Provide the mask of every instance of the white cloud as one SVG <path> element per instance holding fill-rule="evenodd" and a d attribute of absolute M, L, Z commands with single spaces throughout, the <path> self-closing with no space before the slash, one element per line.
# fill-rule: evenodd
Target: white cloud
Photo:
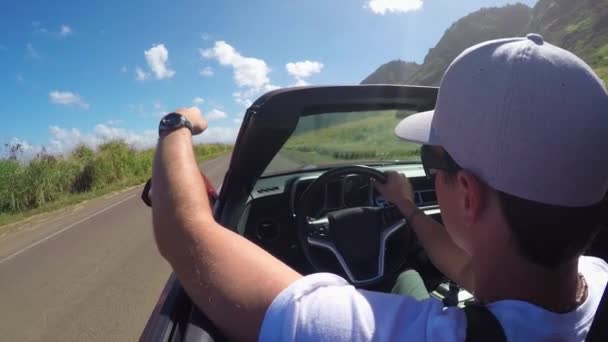
<path fill-rule="evenodd" d="M 294 85 L 295 86 L 307 86 L 311 84 L 307 81 L 303 79 L 297 78 L 296 77 L 296 81 Z"/>
<path fill-rule="evenodd" d="M 0 157 L 13 157 L 19 160 L 25 160 L 25 161 L 33 159 L 41 150 L 41 146 L 31 145 L 28 141 L 14 137 L 4 145 L 2 154 Z"/>
<path fill-rule="evenodd" d="M 154 74 L 157 80 L 164 79 L 173 77 L 175 75 L 175 71 L 169 68 L 169 57 L 167 48 L 162 44 L 157 44 L 148 50 L 144 52 L 145 58 L 150 68 Z"/>
<path fill-rule="evenodd" d="M 423 5 L 423 0 L 370 0 L 367 5 L 370 10 L 376 14 L 384 15 L 388 13 L 404 13 L 421 9 Z"/>
<path fill-rule="evenodd" d="M 122 66 L 120 70 L 123 74 L 124 73 L 128 72 L 128 68 L 126 66 Z"/>
<path fill-rule="evenodd" d="M 50 102 L 56 104 L 67 106 L 74 106 L 79 107 L 86 110 L 91 106 L 83 100 L 79 95 L 69 91 L 60 91 L 56 90 L 50 92 L 49 95 Z"/>
<path fill-rule="evenodd" d="M 158 130 L 145 130 L 141 132 L 136 132 L 107 123 L 105 124 L 98 124 L 93 128 L 92 132 L 84 133 L 77 129 L 73 128 L 64 128 L 57 126 L 53 126 L 49 127 L 49 134 L 50 138 L 46 148 L 49 153 L 54 154 L 65 154 L 69 153 L 78 145 L 83 144 L 94 149 L 100 145 L 107 142 L 117 140 L 122 140 L 132 147 L 138 149 L 144 149 L 153 148 L 156 144 L 158 140 Z M 231 127 L 210 127 L 201 135 L 195 136 L 195 142 L 207 142 L 234 143 L 239 129 Z"/>
<path fill-rule="evenodd" d="M 232 95 L 236 103 L 244 107 L 250 107 L 253 103 L 253 98 L 256 94 L 260 93 L 255 89 L 248 89 L 250 90 L 240 91 L 234 92 Z"/>
<path fill-rule="evenodd" d="M 53 29 L 47 29 L 41 22 L 37 21 L 33 21 L 32 24 L 35 33 L 48 37 L 63 38 L 74 34 L 74 31 L 72 27 L 66 24 L 60 25 L 57 30 Z"/>
<path fill-rule="evenodd" d="M 224 112 L 220 110 L 216 109 L 213 109 L 207 113 L 203 115 L 208 121 L 223 119 L 227 118 L 228 115 Z"/>
<path fill-rule="evenodd" d="M 201 56 L 208 59 L 216 59 L 222 66 L 229 66 L 233 68 L 233 75 L 235 83 L 240 87 L 249 87 L 259 89 L 270 83 L 268 76 L 270 69 L 264 60 L 256 58 L 242 56 L 234 47 L 223 41 L 217 41 L 212 49 L 199 49 Z"/>
<path fill-rule="evenodd" d="M 255 100 L 264 93 L 280 88 L 280 87 L 271 84 L 267 84 L 261 89 L 250 88 L 242 91 L 238 91 L 233 93 L 233 98 L 236 102 L 244 107 L 248 107 L 252 105 Z"/>
<path fill-rule="evenodd" d="M 254 100 L 264 93 L 279 88 L 278 86 L 272 84 L 268 75 L 271 70 L 264 60 L 257 58 L 242 56 L 234 47 L 223 41 L 216 41 L 214 47 L 209 49 L 199 49 L 201 57 L 208 59 L 216 59 L 220 65 L 232 67 L 233 71 L 233 78 L 237 86 L 242 89 L 232 93 L 235 102 L 245 107 L 250 106 Z"/>
<path fill-rule="evenodd" d="M 233 144 L 236 140 L 237 134 L 238 136 L 239 127 L 216 127 L 209 127 L 203 134 L 198 135 L 193 138 L 194 143 L 220 143 Z"/>
<path fill-rule="evenodd" d="M 102 124 L 95 125 L 92 131 L 84 132 L 75 128 L 67 128 L 54 125 L 48 128 L 49 140 L 45 145 L 33 145 L 26 141 L 18 138 L 12 138 L 9 142 L 9 146 L 14 146 L 19 144 L 21 152 L 19 158 L 25 160 L 31 160 L 44 149 L 46 153 L 55 155 L 68 154 L 72 152 L 74 148 L 82 144 L 94 149 L 100 145 L 107 142 L 117 140 L 121 140 L 125 142 L 130 146 L 137 149 L 144 149 L 153 148 L 156 144 L 158 140 L 158 131 L 153 129 L 137 132 L 126 129 L 122 127 L 116 127 L 122 123 L 121 121 L 110 120 Z M 195 142 L 216 143 L 234 143 L 238 132 L 238 127 L 211 127 L 203 134 L 195 137 Z M 5 147 L 5 156 L 9 152 Z"/>
<path fill-rule="evenodd" d="M 198 106 L 204 103 L 204 99 L 200 97 L 195 97 L 192 101 L 192 102 L 194 106 Z"/>
<path fill-rule="evenodd" d="M 309 77 L 314 74 L 320 73 L 324 66 L 321 62 L 313 61 L 306 60 L 304 61 L 287 63 L 285 67 L 288 73 L 292 76 L 298 78 L 305 78 Z"/>
<path fill-rule="evenodd" d="M 67 25 L 61 25 L 59 33 L 59 35 L 64 37 L 69 35 L 73 33 L 73 31 L 71 27 Z"/>
<path fill-rule="evenodd" d="M 214 72 L 212 68 L 208 66 L 200 70 L 199 73 L 200 75 L 206 77 L 210 77 L 214 75 Z"/>
<path fill-rule="evenodd" d="M 99 143 L 98 141 L 94 141 L 92 136 L 84 137 L 79 130 L 74 128 L 70 129 L 62 128 L 58 126 L 51 126 L 49 129 L 49 134 L 50 138 L 49 143 L 47 146 L 47 150 L 52 154 L 63 154 L 71 152 L 73 148 L 80 144 L 84 144 L 90 147 L 96 147 Z"/>
<path fill-rule="evenodd" d="M 304 86 L 309 84 L 305 79 L 315 74 L 320 73 L 324 66 L 322 62 L 312 61 L 306 60 L 304 61 L 286 63 L 285 67 L 288 73 L 295 78 L 296 82 L 295 86 Z"/>
<path fill-rule="evenodd" d="M 65 154 L 69 153 L 77 146 L 83 144 L 93 149 L 106 142 L 117 140 L 123 140 L 132 147 L 138 149 L 153 148 L 157 142 L 158 134 L 157 130 L 146 130 L 140 133 L 130 131 L 124 128 L 116 127 L 117 122 L 109 122 L 105 124 L 97 124 L 91 133 L 83 133 L 79 130 L 75 128 L 64 128 L 57 126 L 53 126 L 49 127 L 49 142 L 46 148 L 49 153 L 54 154 Z"/>
<path fill-rule="evenodd" d="M 144 82 L 143 81 L 147 80 L 150 76 L 150 74 L 146 72 L 145 72 L 139 67 L 137 67 L 135 68 L 136 80 Z"/>
<path fill-rule="evenodd" d="M 98 143 L 101 142 L 101 143 L 109 141 L 120 140 L 124 141 L 129 145 L 137 149 L 145 149 L 154 147 L 158 139 L 158 132 L 155 130 L 146 130 L 141 133 L 135 133 L 122 128 L 104 125 L 105 124 L 99 124 L 94 127 L 93 134 L 94 139 L 98 139 Z"/>
<path fill-rule="evenodd" d="M 33 59 L 40 59 L 41 57 L 37 50 L 35 49 L 31 43 L 27 43 L 26 46 L 26 58 Z"/>

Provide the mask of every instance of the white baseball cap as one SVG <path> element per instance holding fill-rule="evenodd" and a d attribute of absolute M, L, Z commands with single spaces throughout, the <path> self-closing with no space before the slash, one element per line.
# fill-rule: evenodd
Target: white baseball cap
<path fill-rule="evenodd" d="M 583 207 L 599 203 L 608 192 L 608 93 L 603 82 L 580 58 L 565 50 L 545 42 L 539 34 L 530 34 L 524 38 L 513 38 L 488 41 L 469 48 L 456 58 L 445 73 L 440 87 L 435 110 L 416 114 L 401 120 L 394 132 L 402 139 L 425 144 L 442 146 L 461 167 L 471 171 L 495 189 L 527 200 L 567 207 Z"/>

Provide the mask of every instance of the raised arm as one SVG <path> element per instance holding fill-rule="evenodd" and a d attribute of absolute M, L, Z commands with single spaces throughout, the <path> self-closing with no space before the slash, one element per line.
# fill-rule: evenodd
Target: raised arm
<path fill-rule="evenodd" d="M 286 265 L 246 239 L 220 225 L 214 220 L 208 198 L 205 191 L 205 184 L 194 156 L 191 133 L 187 128 L 181 128 L 159 138 L 154 164 L 153 177 L 154 190 L 153 197 L 153 221 L 156 240 L 160 252 L 171 265 L 182 285 L 195 303 L 220 329 L 229 339 L 242 340 L 253 340 L 257 339 L 266 310 L 278 294 L 301 276 Z M 192 121 L 194 134 L 202 133 L 208 125 L 196 107 L 176 111 Z"/>
<path fill-rule="evenodd" d="M 401 212 L 406 217 L 411 219 L 410 225 L 414 230 L 419 240 L 433 263 L 441 272 L 464 288 L 470 291 L 473 289 L 470 256 L 464 251 L 456 245 L 447 232 L 444 226 L 426 215 L 415 214 L 418 209 L 413 200 L 413 191 L 410 183 L 404 175 L 394 172 L 387 172 L 388 180 L 386 184 L 375 183 L 375 185 L 378 191 L 383 195 L 385 199 L 394 204 Z"/>

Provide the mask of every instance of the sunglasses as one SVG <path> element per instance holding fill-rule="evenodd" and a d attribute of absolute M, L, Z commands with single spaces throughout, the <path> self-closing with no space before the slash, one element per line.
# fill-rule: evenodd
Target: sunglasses
<path fill-rule="evenodd" d="M 462 169 L 451 157 L 446 151 L 441 148 L 429 145 L 422 145 L 420 152 L 421 159 L 426 176 L 430 179 L 434 178 L 434 177 L 439 169 L 448 173 L 455 173 Z"/>

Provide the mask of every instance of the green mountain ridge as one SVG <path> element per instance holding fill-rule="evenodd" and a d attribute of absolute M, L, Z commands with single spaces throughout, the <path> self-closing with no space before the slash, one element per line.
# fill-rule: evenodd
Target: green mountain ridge
<path fill-rule="evenodd" d="M 569 50 L 587 62 L 608 85 L 608 0 L 579 0 L 575 1 L 565 0 L 540 0 L 535 7 L 531 23 L 526 30 L 530 32 L 537 32 L 543 35 L 546 41 Z"/>
<path fill-rule="evenodd" d="M 400 60 L 394 60 L 380 66 L 376 71 L 360 83 L 365 84 L 375 84 L 379 83 L 392 84 L 402 84 L 408 81 L 421 67 L 421 65 L 413 62 L 407 62 Z"/>
<path fill-rule="evenodd" d="M 498 8 L 483 8 L 464 17 L 456 22 L 447 30 L 434 48 L 430 49 L 422 65 L 398 60 L 384 64 L 364 80 L 361 84 L 405 84 L 435 86 L 439 85 L 443 74 L 451 62 L 468 47 L 487 40 L 507 37 L 522 36 L 532 32 L 541 34 L 548 42 L 572 51 L 593 67 L 600 77 L 608 84 L 608 0 L 539 0 L 533 9 L 521 3 Z"/>

